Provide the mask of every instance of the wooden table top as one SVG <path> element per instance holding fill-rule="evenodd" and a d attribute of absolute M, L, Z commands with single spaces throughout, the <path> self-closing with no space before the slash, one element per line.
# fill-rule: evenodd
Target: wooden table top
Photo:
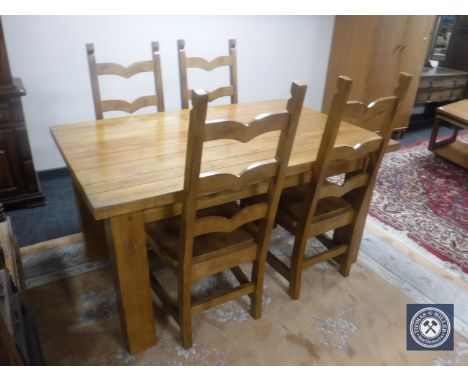
<path fill-rule="evenodd" d="M 95 219 L 99 220 L 124 213 L 142 210 L 172 204 L 180 200 L 183 182 L 189 110 L 181 110 L 92 121 L 51 127 L 52 135 Z M 249 163 L 272 158 L 279 132 L 271 132 L 258 137 L 246 144 L 225 140 L 206 143 L 203 156 L 202 171 L 214 171 L 240 173 Z M 304 107 L 300 120 L 288 169 L 288 176 L 312 170 L 327 115 Z M 225 118 L 248 122 L 258 114 L 285 109 L 286 101 L 271 101 L 219 106 L 209 108 L 207 119 Z M 337 145 L 354 145 L 365 139 L 380 139 L 376 134 L 344 122 L 337 139 Z M 398 150 L 399 142 L 391 141 L 390 150 Z"/>
<path fill-rule="evenodd" d="M 450 116 L 460 121 L 465 124 L 468 129 L 468 99 L 464 99 L 459 101 L 442 106 L 437 108 L 437 112 Z"/>

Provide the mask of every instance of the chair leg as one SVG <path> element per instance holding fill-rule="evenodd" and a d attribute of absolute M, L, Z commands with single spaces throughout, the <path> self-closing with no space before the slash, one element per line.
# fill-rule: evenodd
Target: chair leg
<path fill-rule="evenodd" d="M 349 252 L 348 252 L 341 256 L 341 258 L 339 264 L 340 264 L 340 268 L 339 270 L 340 274 L 344 277 L 348 277 L 350 273 L 351 267 L 353 263 L 353 262 L 350 255 L 349 257 Z"/>
<path fill-rule="evenodd" d="M 189 279 L 189 275 L 183 275 L 182 272 L 179 278 L 178 292 L 179 310 L 179 324 L 181 332 L 181 338 L 183 347 L 187 349 L 193 346 L 192 337 L 191 307 L 191 280 Z"/>
<path fill-rule="evenodd" d="M 290 274 L 289 281 L 289 294 L 292 299 L 295 300 L 299 299 L 300 295 L 302 275 L 303 269 L 303 264 L 305 249 L 308 239 L 305 235 L 296 236 L 294 243 L 292 254 Z"/>
<path fill-rule="evenodd" d="M 257 320 L 261 318 L 262 314 L 263 293 L 263 289 L 265 266 L 265 261 L 256 260 L 253 264 L 252 273 L 252 280 L 256 286 L 255 290 L 252 295 L 251 302 L 250 313 L 253 318 Z"/>
<path fill-rule="evenodd" d="M 350 270 L 353 263 L 353 256 L 349 248 L 346 253 L 336 258 L 337 261 L 340 267 L 339 272 L 345 277 L 349 276 Z M 353 230 L 351 226 L 345 226 L 335 230 L 333 236 L 333 240 L 338 243 L 344 243 L 348 242 L 351 246 L 350 240 Z"/>

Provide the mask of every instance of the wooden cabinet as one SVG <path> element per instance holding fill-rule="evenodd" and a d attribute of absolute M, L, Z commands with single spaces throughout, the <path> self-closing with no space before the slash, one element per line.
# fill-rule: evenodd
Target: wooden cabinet
<path fill-rule="evenodd" d="M 0 19 L 0 200 L 6 208 L 22 206 L 32 206 L 44 204 L 45 200 L 34 167 L 22 108 L 21 97 L 25 95 L 25 91 L 20 79 L 11 76 L 4 38 Z"/>
<path fill-rule="evenodd" d="M 15 195 L 23 189 L 21 179 L 18 175 L 20 171 L 18 164 L 11 159 L 17 157 L 15 137 L 11 131 L 0 131 L 0 198 L 2 199 L 12 195 Z"/>
<path fill-rule="evenodd" d="M 435 16 L 337 16 L 336 18 L 328 71 L 322 107 L 322 111 L 328 113 L 333 95 L 336 91 L 336 83 L 338 75 L 346 75 L 353 79 L 353 86 L 350 99 L 369 102 L 377 98 L 392 94 L 400 72 L 407 72 L 413 75 L 413 80 L 408 92 L 405 102 L 397 118 L 397 126 L 403 128 L 407 127 L 414 103 L 420 76 L 426 56 L 435 19 Z"/>

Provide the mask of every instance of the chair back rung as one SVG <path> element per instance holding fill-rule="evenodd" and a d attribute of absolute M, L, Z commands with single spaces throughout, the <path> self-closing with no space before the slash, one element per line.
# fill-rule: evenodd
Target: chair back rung
<path fill-rule="evenodd" d="M 139 62 L 136 62 L 126 67 L 122 65 L 114 63 L 96 63 L 96 69 L 97 75 L 114 75 L 126 78 L 127 79 L 131 77 L 140 73 L 148 72 L 152 72 L 154 69 L 153 65 L 153 61 L 143 61 Z"/>
<path fill-rule="evenodd" d="M 344 160 L 349 161 L 353 161 L 357 160 L 366 155 L 379 149 L 382 144 L 382 139 L 377 137 L 365 142 L 361 142 L 354 147 L 342 145 L 343 146 L 337 146 L 333 148 L 330 153 L 330 161 L 342 161 Z"/>
<path fill-rule="evenodd" d="M 253 184 L 261 183 L 272 177 L 277 173 L 279 164 L 275 159 L 254 163 L 245 168 L 238 176 L 230 173 L 223 173 L 207 172 L 200 174 L 199 188 L 198 189 L 199 195 L 210 193 L 216 193 L 228 189 L 231 191 L 244 188 Z"/>
<path fill-rule="evenodd" d="M 101 102 L 103 112 L 116 111 L 123 111 L 129 113 L 133 113 L 136 111 L 145 107 L 157 105 L 158 101 L 157 96 L 142 96 L 130 102 L 123 100 L 105 100 Z"/>
<path fill-rule="evenodd" d="M 194 236 L 198 236 L 209 233 L 216 232 L 232 232 L 245 224 L 265 218 L 268 211 L 268 203 L 258 203 L 253 205 L 243 208 L 232 217 L 230 218 L 226 218 L 222 216 L 209 216 L 197 219 L 195 222 L 194 231 Z"/>
<path fill-rule="evenodd" d="M 208 121 L 205 126 L 204 135 L 204 142 L 222 139 L 229 139 L 244 143 L 245 143 L 263 134 L 274 131 L 282 131 L 288 126 L 289 115 L 287 111 L 282 111 L 282 112 L 262 114 L 247 124 L 236 121 Z"/>
<path fill-rule="evenodd" d="M 224 97 L 233 96 L 234 94 L 235 89 L 231 86 L 223 86 L 225 87 L 220 87 L 216 89 L 209 92 L 208 97 L 209 102 L 211 102 L 219 98 Z"/>

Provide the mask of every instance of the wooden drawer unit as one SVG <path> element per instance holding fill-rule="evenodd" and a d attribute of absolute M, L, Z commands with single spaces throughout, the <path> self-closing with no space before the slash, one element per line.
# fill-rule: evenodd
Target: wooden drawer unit
<path fill-rule="evenodd" d="M 22 107 L 21 98 L 25 93 L 24 89 L 20 80 L 15 78 L 13 87 L 7 88 L 6 91 L 0 87 L 0 200 L 6 208 L 21 206 L 31 207 L 44 204 L 44 196 L 40 187 L 32 159 Z"/>
<path fill-rule="evenodd" d="M 11 131 L 0 131 L 0 171 L 1 175 L 0 180 L 0 198 L 2 198 L 13 195 L 18 192 L 22 191 L 23 187 L 21 179 L 18 175 L 20 171 L 17 161 L 12 160 L 17 157 L 16 143 L 14 135 Z"/>
<path fill-rule="evenodd" d="M 444 89 L 436 90 L 438 89 L 433 89 L 429 91 L 418 91 L 416 98 L 416 103 L 436 102 L 449 101 L 453 101 L 463 99 L 465 92 L 465 88 L 456 88 L 454 89 Z"/>
<path fill-rule="evenodd" d="M 465 88 L 468 82 L 468 76 L 456 76 L 452 78 L 439 78 L 435 77 L 425 78 L 421 78 L 421 80 L 418 88 L 419 90 L 426 89 L 457 88 L 462 87 L 460 88 Z"/>
<path fill-rule="evenodd" d="M 20 123 L 24 121 L 20 96 L 24 94 L 24 91 L 23 91 L 14 98 L 8 98 L 0 97 L 0 124 L 9 123 Z"/>
<path fill-rule="evenodd" d="M 440 68 L 424 68 L 420 80 L 416 97 L 415 104 L 421 104 L 435 102 L 456 101 L 465 97 L 468 80 L 468 72 L 465 72 L 442 67 Z"/>
<path fill-rule="evenodd" d="M 6 208 L 23 207 L 30 207 L 44 204 L 45 200 L 33 163 L 24 116 L 22 106 L 21 97 L 26 94 L 21 80 L 12 76 L 9 65 L 7 51 L 0 17 L 0 201 Z"/>

